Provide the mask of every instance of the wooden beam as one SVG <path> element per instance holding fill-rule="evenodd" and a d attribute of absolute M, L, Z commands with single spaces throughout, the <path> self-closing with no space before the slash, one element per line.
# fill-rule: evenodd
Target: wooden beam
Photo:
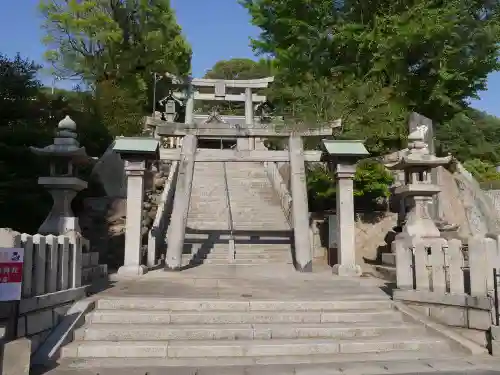
<path fill-rule="evenodd" d="M 253 150 L 241 150 L 243 151 L 234 150 L 198 149 L 195 154 L 195 161 L 198 162 L 277 162 L 289 162 L 290 159 L 288 151 Z M 160 149 L 160 160 L 171 160 L 173 161 L 180 160 L 181 156 L 180 149 Z M 322 151 L 303 151 L 305 161 L 310 162 L 317 162 L 321 160 Z"/>
<path fill-rule="evenodd" d="M 209 123 L 196 125 L 180 123 L 171 123 L 158 119 L 147 117 L 145 125 L 158 128 L 156 133 L 160 136 L 170 136 L 181 137 L 189 134 L 199 137 L 208 137 L 213 138 L 226 137 L 241 138 L 256 137 L 260 138 L 281 137 L 288 137 L 292 135 L 303 137 L 320 136 L 331 136 L 333 127 L 316 128 L 305 130 L 295 130 L 279 124 L 269 124 L 268 127 L 250 127 L 246 125 L 241 125 L 237 127 L 229 128 L 215 128 Z"/>

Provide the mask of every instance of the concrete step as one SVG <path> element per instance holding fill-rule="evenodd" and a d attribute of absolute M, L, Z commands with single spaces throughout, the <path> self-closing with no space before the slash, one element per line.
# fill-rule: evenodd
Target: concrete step
<path fill-rule="evenodd" d="M 293 264 L 293 261 L 291 257 L 287 259 L 288 258 L 266 258 L 268 259 L 262 258 L 250 258 L 237 258 L 230 261 L 224 259 L 212 258 L 208 258 L 200 260 L 203 264 L 218 265 L 226 264 L 245 265 L 265 264 L 274 263 Z"/>
<path fill-rule="evenodd" d="M 317 354 L 328 354 L 335 355 L 342 352 L 346 354 L 411 350 L 417 351 L 421 349 L 438 351 L 450 349 L 445 339 L 424 337 L 403 338 L 399 337 L 370 337 L 338 340 L 326 339 L 287 339 L 265 340 L 206 340 L 140 341 L 120 341 L 116 342 L 104 341 L 76 341 L 63 348 L 62 357 L 95 358 L 104 358 L 108 357 L 121 358 L 137 357 L 158 358 L 180 358 L 235 357 L 239 358 L 265 356 L 305 356 Z"/>
<path fill-rule="evenodd" d="M 276 311 L 297 313 L 306 312 L 317 314 L 324 312 L 340 311 L 369 310 L 388 310 L 392 313 L 392 301 L 384 295 L 359 294 L 340 296 L 333 300 L 304 300 L 300 301 L 292 300 L 212 300 L 170 299 L 137 297 L 115 298 L 102 298 L 97 301 L 96 311 L 103 310 L 138 310 L 176 312 L 208 312 L 212 311 L 221 312 L 247 312 L 251 311 L 259 313 L 264 312 L 276 312 Z M 317 322 L 309 321 L 309 323 L 320 323 L 319 316 Z"/>
<path fill-rule="evenodd" d="M 442 372 L 457 373 L 479 373 L 478 370 L 497 371 L 499 361 L 491 357 L 481 357 L 459 356 L 453 355 L 448 352 L 436 352 L 431 349 L 422 349 L 417 353 L 412 350 L 407 350 L 373 353 L 337 354 L 333 355 L 315 354 L 306 356 L 252 357 L 236 358 L 232 357 L 200 358 L 193 359 L 155 358 L 106 358 L 62 359 L 60 367 L 49 371 L 48 375 L 81 375 L 80 370 L 88 370 L 91 374 L 110 375 L 122 374 L 127 375 L 165 375 L 167 366 L 169 375 L 289 375 L 330 375 L 349 374 L 353 375 L 374 374 L 401 374 Z"/>
<path fill-rule="evenodd" d="M 288 259 L 292 257 L 290 251 L 286 252 L 282 251 L 273 253 L 250 253 L 248 252 L 244 253 L 237 251 L 234 256 L 238 259 L 267 259 L 271 260 L 276 259 Z M 206 259 L 226 259 L 227 257 L 228 250 L 224 251 L 206 253 Z M 197 254 L 192 254 L 195 255 Z"/>
<path fill-rule="evenodd" d="M 421 335 L 425 329 L 421 326 L 404 323 L 375 323 L 362 323 L 301 324 L 295 325 L 273 324 L 237 324 L 215 325 L 150 325 L 94 324 L 80 328 L 75 331 L 74 340 L 79 341 L 151 341 L 174 340 L 252 340 L 314 338 L 328 338 L 337 339 L 371 337 L 400 333 L 404 336 Z"/>
<path fill-rule="evenodd" d="M 277 323 L 341 323 L 364 322 L 401 322 L 401 315 L 394 311 L 365 311 L 353 310 L 320 312 L 266 311 L 241 312 L 237 314 L 227 311 L 188 312 L 144 310 L 140 311 L 134 310 L 97 310 L 86 316 L 88 323 L 133 324 L 238 324 Z"/>

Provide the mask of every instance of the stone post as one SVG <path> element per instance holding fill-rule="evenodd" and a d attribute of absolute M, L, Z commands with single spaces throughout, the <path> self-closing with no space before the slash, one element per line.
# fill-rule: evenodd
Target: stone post
<path fill-rule="evenodd" d="M 362 272 L 360 266 L 356 264 L 355 241 L 354 199 L 353 190 L 353 181 L 356 170 L 356 164 L 348 164 L 338 163 L 335 167 L 335 175 L 337 180 L 336 203 L 336 211 L 338 234 L 337 244 L 338 246 L 338 264 L 333 266 L 333 272 L 341 276 L 359 276 Z"/>
<path fill-rule="evenodd" d="M 249 127 L 253 127 L 254 125 L 254 119 L 253 98 L 252 89 L 247 87 L 245 90 L 245 124 Z M 255 149 L 255 139 L 253 138 L 248 138 L 248 149 L 251 150 Z M 242 142 L 244 141 L 243 139 Z"/>
<path fill-rule="evenodd" d="M 184 244 L 184 240 L 190 201 L 193 177 L 194 172 L 195 154 L 197 146 L 197 138 L 193 135 L 185 135 L 181 151 L 181 157 L 173 207 L 170 224 L 167 249 L 165 270 L 179 270 L 182 265 L 182 255 Z"/>
<path fill-rule="evenodd" d="M 294 234 L 295 255 L 296 267 L 300 272 L 312 272 L 312 251 L 309 233 L 309 218 L 307 192 L 305 172 L 305 160 L 303 150 L 303 145 L 301 137 L 292 135 L 289 140 L 291 190 L 292 196 L 292 214 Z"/>
<path fill-rule="evenodd" d="M 147 267 L 141 264 L 141 255 L 142 235 L 141 231 L 142 211 L 142 206 L 144 198 L 144 179 L 146 168 L 146 160 L 125 160 L 125 170 L 127 178 L 127 194 L 126 217 L 125 247 L 124 258 L 124 265 L 118 269 L 118 274 L 130 276 L 141 275 L 147 272 Z"/>

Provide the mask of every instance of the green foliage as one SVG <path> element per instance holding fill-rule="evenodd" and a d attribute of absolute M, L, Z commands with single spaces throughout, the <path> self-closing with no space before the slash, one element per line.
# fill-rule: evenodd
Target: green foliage
<path fill-rule="evenodd" d="M 495 164 L 500 163 L 500 120 L 498 118 L 473 109 L 468 109 L 453 117 L 451 120 L 442 124 L 437 124 L 436 130 L 437 144 L 437 151 L 443 154 L 451 153 L 459 160 L 463 162 L 472 159 L 480 159 Z"/>
<path fill-rule="evenodd" d="M 393 182 L 393 176 L 383 165 L 373 160 L 368 159 L 359 163 L 356 172 L 354 179 L 354 188 L 355 204 L 358 209 L 373 209 L 381 204 L 381 198 L 386 198 L 390 196 L 389 187 Z M 318 211 L 334 210 L 336 206 L 336 181 L 334 175 L 323 165 L 317 164 L 308 169 L 307 178 L 307 183 L 309 203 L 309 209 L 312 211 Z"/>
<path fill-rule="evenodd" d="M 256 79 L 268 77 L 272 75 L 272 64 L 270 60 L 263 59 L 256 61 L 244 58 L 235 58 L 228 60 L 223 60 L 219 61 L 205 74 L 204 78 L 213 79 L 238 80 Z M 215 101 L 205 101 L 203 102 L 198 102 L 196 110 L 202 113 L 208 113 L 216 106 L 221 114 L 230 115 L 244 115 L 244 103 L 235 103 Z"/>
<path fill-rule="evenodd" d="M 153 72 L 161 74 L 167 72 L 183 76 L 190 71 L 191 50 L 182 34 L 169 0 L 87 0 L 83 1 L 69 0 L 40 0 L 40 10 L 45 20 L 44 25 L 46 35 L 44 40 L 48 47 L 46 58 L 52 65 L 58 77 L 78 76 L 93 88 L 96 101 L 96 110 L 110 130 L 111 134 L 136 135 L 140 132 L 141 126 L 139 119 L 152 109 Z"/>
<path fill-rule="evenodd" d="M 252 16 L 253 24 L 261 28 L 260 38 L 254 41 L 254 47 L 258 52 L 272 54 L 277 60 L 276 64 L 287 83 L 296 84 L 309 75 L 317 79 L 342 76 L 352 74 L 359 83 L 374 79 L 393 91 L 397 100 L 410 110 L 414 109 L 439 122 L 450 118 L 466 104 L 466 100 L 485 87 L 487 75 L 499 68 L 499 3 L 495 1 L 452 0 L 448 1 L 424 0 L 349 0 L 345 1 L 317 0 L 240 0 Z"/>
<path fill-rule="evenodd" d="M 464 166 L 475 178 L 479 183 L 483 182 L 500 181 L 500 173 L 496 171 L 495 167 L 496 166 L 488 162 L 482 161 L 478 159 L 467 160 L 464 164 Z"/>
<path fill-rule="evenodd" d="M 46 56 L 62 76 L 76 74 L 92 82 L 103 79 L 108 80 L 126 81 L 135 76 L 139 81 L 150 82 L 150 72 L 170 72 L 176 74 L 186 74 L 190 68 L 191 49 L 183 37 L 169 0 L 127 0 L 123 1 L 107 0 L 87 0 L 83 1 L 69 0 L 40 0 L 40 10 L 45 19 L 46 36 L 45 41 L 49 48 Z"/>
<path fill-rule="evenodd" d="M 272 75 L 272 65 L 270 60 L 263 59 L 256 61 L 245 58 L 235 58 L 228 60 L 222 60 L 217 62 L 206 74 L 204 78 L 215 79 L 238 80 L 242 80 L 264 78 L 268 77 Z"/>

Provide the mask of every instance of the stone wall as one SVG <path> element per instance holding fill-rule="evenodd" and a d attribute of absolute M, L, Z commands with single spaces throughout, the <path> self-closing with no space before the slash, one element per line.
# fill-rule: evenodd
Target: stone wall
<path fill-rule="evenodd" d="M 397 224 L 397 214 L 389 212 L 372 212 L 374 213 L 357 214 L 355 222 L 356 230 L 356 264 L 361 265 L 363 272 L 375 273 L 374 264 L 380 263 L 381 255 L 390 251 L 390 242 L 392 241 L 394 233 L 392 230 Z M 328 264 L 331 266 L 336 263 L 337 259 L 336 249 L 328 249 L 328 213 L 311 213 L 311 224 L 310 228 L 314 258 L 318 261 Z"/>
<path fill-rule="evenodd" d="M 74 302 L 83 298 L 86 296 L 86 287 L 73 288 L 75 289 L 66 290 L 26 299 L 21 300 L 19 304 L 19 317 L 17 320 L 17 337 L 27 337 L 31 342 L 31 350 L 33 354 L 37 349 L 46 339 L 54 327 L 56 327 Z M 0 327 L 8 327 L 11 334 L 13 321 L 12 318 L 15 312 L 15 302 L 0 302 Z"/>

